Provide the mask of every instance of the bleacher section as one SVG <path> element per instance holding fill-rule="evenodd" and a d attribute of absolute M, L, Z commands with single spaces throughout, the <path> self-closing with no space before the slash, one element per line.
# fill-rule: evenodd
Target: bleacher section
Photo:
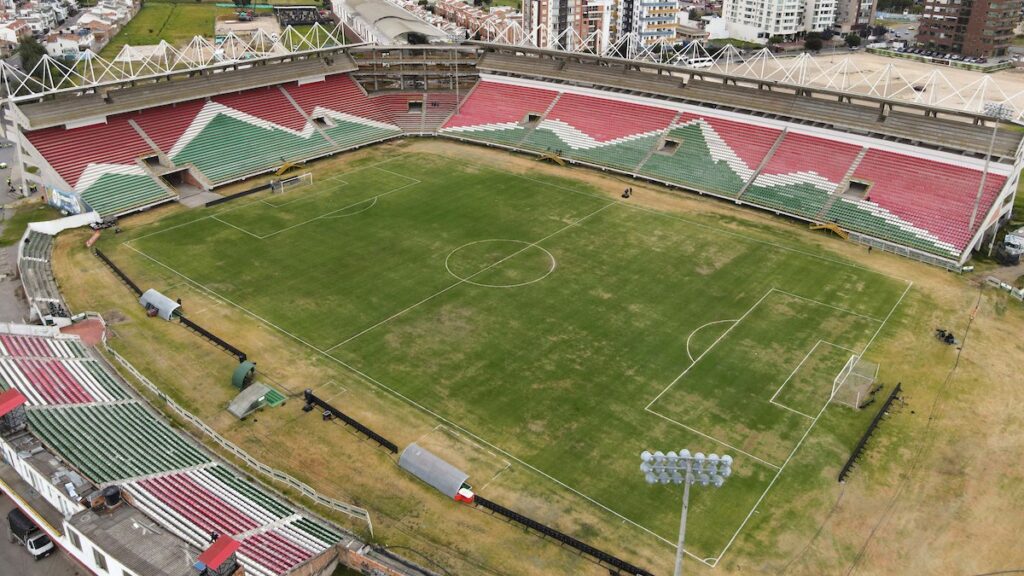
<path fill-rule="evenodd" d="M 210 457 L 135 400 L 99 360 L 91 356 L 78 338 L 64 335 L 51 337 L 0 334 L 0 389 L 16 388 L 29 399 L 28 415 L 31 431 L 66 461 L 97 485 L 120 482 L 131 497 L 131 503 L 158 523 L 199 548 L 205 547 L 213 530 L 242 540 L 239 557 L 247 573 L 262 576 L 284 575 L 341 540 L 342 535 L 311 520 L 226 467 L 212 461 Z M 42 248 L 35 245 L 25 251 L 37 255 Z"/>
<path fill-rule="evenodd" d="M 173 194 L 135 160 L 160 152 L 172 167 L 193 166 L 214 186 L 279 167 L 286 162 L 301 161 L 400 135 L 403 128 L 411 132 L 432 131 L 454 110 L 454 95 L 431 95 L 431 106 L 412 114 L 407 113 L 408 99 L 423 100 L 424 94 L 390 95 L 371 100 L 348 75 L 338 75 L 321 82 L 264 87 L 109 117 L 107 123 L 68 130 L 58 127 L 26 133 L 39 152 L 82 197 L 89 206 L 106 218 L 173 198 Z M 139 131 L 157 147 L 155 151 Z M 401 119 L 401 128 L 390 119 Z"/>
<path fill-rule="evenodd" d="M 769 125 L 733 114 L 698 113 L 671 103 L 628 101 L 583 94 L 552 84 L 549 91 L 535 84 L 483 79 L 438 133 L 460 138 L 521 148 L 636 174 L 702 192 L 734 198 L 745 203 L 816 222 L 834 222 L 851 231 L 900 244 L 947 259 L 959 259 L 1002 189 L 1006 176 L 990 173 L 974 227 L 970 229 L 970 216 L 982 173 L 981 169 L 954 164 L 955 160 L 941 160 L 885 151 L 887 143 L 863 138 L 855 142 L 837 132 L 835 138 L 799 132 L 799 126 Z M 850 180 L 870 186 L 864 199 L 846 194 Z M 525 122 L 527 114 L 538 115 L 535 129 Z"/>
<path fill-rule="evenodd" d="M 763 207 L 815 220 L 828 203 L 859 155 L 863 147 L 792 132 L 788 132 L 758 175 L 742 195 L 741 200 Z"/>
<path fill-rule="evenodd" d="M 373 106 L 383 113 L 389 122 L 399 127 L 405 133 L 424 133 L 424 103 L 425 98 L 423 93 L 406 93 L 388 93 L 371 96 L 370 100 Z M 411 103 L 418 103 L 418 107 L 410 108 Z"/>
<path fill-rule="evenodd" d="M 29 139 L 63 177 L 73 182 L 87 203 L 105 216 L 166 198 L 168 194 L 135 160 L 157 148 L 174 169 L 192 165 L 211 186 L 275 169 L 287 161 L 300 161 L 406 134 L 438 134 L 516 148 L 643 176 L 815 222 L 834 222 L 851 231 L 904 245 L 947 259 L 959 259 L 1002 190 L 1006 175 L 990 174 L 973 228 L 969 220 L 981 175 L 978 163 L 921 151 L 921 155 L 888 151 L 892 143 L 819 129 L 672 102 L 517 79 L 484 77 L 459 104 L 454 93 L 386 92 L 370 96 L 347 74 L 336 74 L 319 81 L 271 86 L 111 117 L 107 123 L 68 130 L 53 128 L 28 133 Z M 37 293 L 54 295 L 56 287 L 34 277 L 28 279 Z M 865 198 L 846 192 L 851 180 L 870 188 Z M 700 89 L 701 81 L 689 82 L 686 91 Z M 605 71 L 619 79 L 625 71 Z M 734 100 L 746 92 L 730 91 Z M 996 162 L 995 169 L 1005 173 L 1005 166 Z"/>
<path fill-rule="evenodd" d="M 210 533 L 214 531 L 241 540 L 240 557 L 247 566 L 256 566 L 256 574 L 284 574 L 340 539 L 340 535 L 307 520 L 288 507 L 270 498 L 253 485 L 218 464 L 192 470 L 162 475 L 127 483 L 125 487 L 138 507 L 185 539 L 198 545 L 206 542 Z"/>
<path fill-rule="evenodd" d="M 53 274 L 50 258 L 52 247 L 52 236 L 30 230 L 25 238 L 18 264 L 19 271 L 22 277 L 22 281 L 28 300 L 38 309 L 41 314 L 67 318 L 68 314 L 64 305 Z"/>
<path fill-rule="evenodd" d="M 28 140 L 69 186 L 78 192 L 89 207 L 105 216 L 113 216 L 173 199 L 174 195 L 154 181 L 138 163 L 137 159 L 154 153 L 148 143 L 140 136 L 129 122 L 129 114 L 108 118 L 107 122 L 83 127 L 68 129 L 56 127 L 27 133 Z"/>
<path fill-rule="evenodd" d="M 564 157 L 589 163 L 634 172 L 648 154 L 677 114 L 675 110 L 564 92 L 554 106 L 532 133 L 527 136 L 522 146 L 537 151 L 550 151 Z"/>
<path fill-rule="evenodd" d="M 737 196 L 769 152 L 781 133 L 778 129 L 750 125 L 707 115 L 700 115 L 687 112 L 682 114 L 668 132 L 660 145 L 663 149 L 656 150 L 638 171 L 643 174 L 690 188 L 728 196 Z M 671 143 L 677 146 L 672 150 L 663 150 Z"/>
<path fill-rule="evenodd" d="M 461 105 L 458 112 L 447 121 L 441 130 L 441 134 L 448 134 L 456 137 L 509 146 L 517 146 L 526 134 L 526 122 L 528 115 L 542 116 L 558 96 L 558 92 L 528 87 L 523 87 L 483 80 L 473 90 L 470 95 Z"/>
<path fill-rule="evenodd" d="M 0 389 L 16 388 L 28 398 L 29 404 L 34 406 L 104 402 L 110 402 L 126 399 L 127 395 L 96 361 L 75 359 L 24 359 L 0 358 Z"/>
<path fill-rule="evenodd" d="M 29 420 L 34 432 L 92 480 L 99 484 L 195 466 L 209 461 L 209 457 L 177 434 L 136 402 L 120 404 L 95 404 L 77 405 L 55 408 L 40 408 L 29 411 Z"/>

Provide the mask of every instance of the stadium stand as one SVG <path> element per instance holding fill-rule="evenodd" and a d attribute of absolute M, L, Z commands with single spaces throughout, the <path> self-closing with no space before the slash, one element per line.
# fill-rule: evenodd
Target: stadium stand
<path fill-rule="evenodd" d="M 136 505 L 187 540 L 201 546 L 214 531 L 242 540 L 242 557 L 261 567 L 260 573 L 284 574 L 311 557 L 318 554 L 338 540 L 341 536 L 300 516 L 293 510 L 269 497 L 254 486 L 220 465 L 213 464 L 186 471 L 175 472 L 126 483 L 124 487 L 131 494 Z"/>
<path fill-rule="evenodd" d="M 559 52 L 482 45 L 461 103 L 446 70 L 419 69 L 398 83 L 394 70 L 406 65 L 443 65 L 429 48 L 415 54 L 355 50 L 357 57 L 301 65 L 303 70 L 325 66 L 326 73 L 283 77 L 264 69 L 226 76 L 222 90 L 185 102 L 180 87 L 127 87 L 111 92 L 106 123 L 69 129 L 59 126 L 26 132 L 29 141 L 90 206 L 106 216 L 168 198 L 169 192 L 137 160 L 159 150 L 162 169 L 193 168 L 202 184 L 212 187 L 271 170 L 289 161 L 302 161 L 406 134 L 437 134 L 563 158 L 716 195 L 814 223 L 832 222 L 854 234 L 858 241 L 878 241 L 913 248 L 911 256 L 945 266 L 961 266 L 1006 188 L 1023 136 L 1011 130 L 992 131 L 967 114 L 937 116 L 922 105 L 817 97 L 785 86 L 769 91 L 750 84 L 722 82 L 713 72 L 708 78 L 641 69 L 617 58 L 566 57 Z M 973 226 L 970 218 L 989 142 L 995 155 Z M 52 121 L 53 105 L 45 101 L 26 104 L 29 124 Z M 30 278 L 42 295 L 56 288 Z M 90 107 L 104 107 L 87 94 L 78 97 Z M 420 92 L 402 89 L 409 85 L 425 86 Z M 141 110 L 124 110 L 133 101 Z M 95 151 L 89 143 L 104 140 Z"/>
<path fill-rule="evenodd" d="M 525 137 L 528 116 L 532 115 L 539 119 L 548 110 L 559 94 L 555 91 L 482 80 L 460 106 L 458 112 L 449 119 L 441 129 L 441 133 L 467 139 L 509 146 L 516 146 Z"/>
<path fill-rule="evenodd" d="M 563 92 L 556 103 L 532 133 L 528 134 L 522 147 L 540 151 L 553 151 L 561 156 L 589 163 L 634 172 L 677 114 L 676 110 L 567 92 Z"/>
<path fill-rule="evenodd" d="M 753 175 L 782 132 L 773 128 L 754 126 L 708 115 L 700 115 L 687 112 L 681 115 L 665 136 L 662 150 L 655 151 L 639 170 L 640 174 L 695 189 L 735 197 L 742 191 L 743 186 Z M 665 148 L 671 143 L 673 147 Z"/>
<path fill-rule="evenodd" d="M 28 416 L 32 432 L 95 484 L 118 483 L 132 496 L 132 504 L 160 524 L 200 549 L 207 547 L 211 531 L 229 534 L 243 542 L 239 556 L 248 573 L 260 576 L 282 576 L 343 539 L 342 535 L 313 521 L 223 465 L 217 463 L 130 396 L 102 362 L 93 357 L 77 337 L 64 335 L 48 337 L 0 333 L 0 389 L 17 388 L 29 401 Z"/>
<path fill-rule="evenodd" d="M 69 186 L 78 191 L 84 201 L 103 216 L 113 216 L 173 199 L 174 195 L 155 181 L 136 163 L 137 159 L 155 152 L 136 131 L 126 116 L 115 116 L 100 124 L 68 129 L 54 127 L 27 133 L 28 140 Z"/>
<path fill-rule="evenodd" d="M 863 147 L 788 131 L 769 160 L 741 196 L 741 200 L 773 210 L 779 210 L 793 215 L 814 219 L 820 214 L 858 157 Z"/>
<path fill-rule="evenodd" d="M 26 296 L 30 303 L 41 316 L 67 317 L 68 315 L 55 280 L 50 259 L 52 247 L 52 236 L 34 231 L 29 231 L 24 238 L 23 244 L 18 260 L 18 268 Z"/>
<path fill-rule="evenodd" d="M 120 404 L 91 404 L 31 410 L 28 415 L 32 428 L 38 435 L 90 478 L 99 484 L 195 466 L 210 461 L 206 455 L 184 440 L 137 403 Z"/>

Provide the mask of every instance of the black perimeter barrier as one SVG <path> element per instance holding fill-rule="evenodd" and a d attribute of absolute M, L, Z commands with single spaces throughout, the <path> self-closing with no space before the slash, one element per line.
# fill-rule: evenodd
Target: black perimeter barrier
<path fill-rule="evenodd" d="M 209 340 L 239 359 L 239 363 L 244 361 L 248 358 L 244 352 L 215 335 L 201 326 L 179 314 L 178 318 L 181 323 Z M 143 292 L 132 280 L 103 253 L 98 249 L 93 250 L 97 256 L 116 273 L 116 275 L 136 293 L 136 295 L 141 296 Z"/>
<path fill-rule="evenodd" d="M 267 183 L 244 191 L 212 200 L 206 203 L 204 207 L 212 207 L 232 200 L 256 193 L 267 189 L 271 187 L 271 184 Z"/>
<path fill-rule="evenodd" d="M 838 481 L 841 483 L 845 482 L 855 463 L 864 450 L 867 442 L 881 421 L 901 392 L 901 383 L 898 383 L 879 410 L 863 435 L 846 463 L 838 475 Z"/>
<path fill-rule="evenodd" d="M 613 567 L 621 573 L 637 576 L 654 576 L 650 572 L 628 563 L 601 550 L 595 548 L 570 536 L 497 504 L 479 495 L 475 495 L 474 501 L 477 506 L 482 507 L 494 513 L 504 516 L 510 520 L 520 524 L 545 536 L 550 537 L 595 559 L 602 564 Z"/>
<path fill-rule="evenodd" d="M 141 296 L 143 293 L 139 287 L 118 267 L 104 254 L 99 249 L 95 249 L 94 252 L 108 267 L 112 269 L 119 278 L 135 292 L 137 296 Z"/>
<path fill-rule="evenodd" d="M 238 358 L 239 362 L 244 362 L 247 358 L 247 354 L 220 338 L 194 322 L 183 316 L 178 316 L 180 323 L 191 329 Z"/>
<path fill-rule="evenodd" d="M 304 391 L 305 401 L 307 405 L 315 405 L 327 411 L 350 426 L 354 428 L 392 453 L 398 453 L 398 447 L 392 442 L 329 404 L 315 395 L 309 388 Z"/>

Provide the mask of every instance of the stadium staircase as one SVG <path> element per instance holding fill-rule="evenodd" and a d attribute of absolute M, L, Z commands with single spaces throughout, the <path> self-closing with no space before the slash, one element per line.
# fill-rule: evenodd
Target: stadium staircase
<path fill-rule="evenodd" d="M 207 454 L 132 397 L 98 358 L 94 358 L 77 337 L 65 335 L 46 337 L 0 333 L 0 389 L 16 388 L 27 397 L 30 430 L 78 471 L 99 486 L 119 483 L 131 496 L 131 503 L 159 524 L 200 549 L 207 547 L 212 530 L 241 540 L 239 558 L 249 575 L 276 576 L 287 574 L 341 540 L 342 535 L 306 517 L 225 466 L 214 462 Z M 37 257 L 41 248 L 33 246 L 25 252 Z"/>

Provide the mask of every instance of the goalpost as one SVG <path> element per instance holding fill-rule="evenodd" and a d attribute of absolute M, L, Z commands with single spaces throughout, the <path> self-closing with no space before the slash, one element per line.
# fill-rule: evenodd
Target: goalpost
<path fill-rule="evenodd" d="M 830 401 L 848 406 L 855 409 L 859 409 L 868 403 L 871 396 L 875 391 L 875 384 L 880 366 L 876 363 L 870 362 L 857 355 L 852 355 L 838 375 L 834 379 Z"/>
<path fill-rule="evenodd" d="M 296 188 L 313 184 L 313 176 L 311 172 L 305 173 L 275 181 L 271 182 L 272 192 L 279 194 L 288 192 Z"/>

